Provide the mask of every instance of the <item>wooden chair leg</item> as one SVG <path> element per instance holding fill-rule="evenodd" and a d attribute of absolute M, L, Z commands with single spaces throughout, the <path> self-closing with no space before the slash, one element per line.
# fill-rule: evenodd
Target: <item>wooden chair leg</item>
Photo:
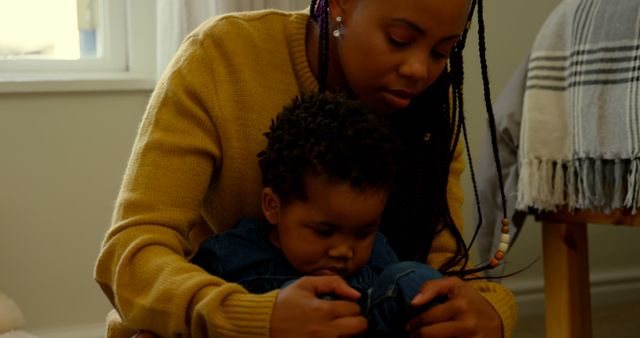
<path fill-rule="evenodd" d="M 587 223 L 561 223 L 543 222 L 543 258 L 544 262 L 546 338 L 592 338 L 589 274 L 589 266 L 587 240 Z"/>

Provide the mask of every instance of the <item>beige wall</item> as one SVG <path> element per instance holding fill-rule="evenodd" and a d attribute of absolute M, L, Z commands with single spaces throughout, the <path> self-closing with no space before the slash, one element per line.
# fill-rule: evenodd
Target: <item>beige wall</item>
<path fill-rule="evenodd" d="M 0 94 L 0 238 L 0 290 L 14 299 L 23 310 L 30 330 L 88 324 L 102 321 L 110 306 L 92 277 L 92 270 L 104 233 L 108 227 L 112 208 L 136 129 L 149 96 L 149 92 L 112 92 L 102 93 Z"/>
<path fill-rule="evenodd" d="M 5 94 L 0 94 L 0 292 L 8 293 L 20 306 L 28 319 L 28 330 L 38 330 L 100 324 L 110 306 L 92 278 L 92 268 L 104 233 L 108 226 L 113 204 L 138 123 L 150 92 L 106 92 L 98 93 Z M 557 0 L 488 0 L 485 4 L 489 66 L 494 98 L 499 93 L 520 60 L 525 56 L 538 28 Z M 640 230 L 592 226 L 592 270 L 606 277 L 609 272 L 631 276 L 639 270 L 637 245 L 640 241 Z M 484 135 L 485 118 L 478 69 L 476 39 L 471 37 L 467 47 L 465 96 L 473 153 L 477 154 Z M 511 266 L 518 268 L 541 256 L 540 232 L 536 224 L 530 223 L 526 228 L 509 259 Z M 539 293 L 541 285 L 541 262 L 531 269 L 506 281 L 521 293 Z M 469 181 L 466 180 L 465 219 L 471 220 L 473 202 Z"/>

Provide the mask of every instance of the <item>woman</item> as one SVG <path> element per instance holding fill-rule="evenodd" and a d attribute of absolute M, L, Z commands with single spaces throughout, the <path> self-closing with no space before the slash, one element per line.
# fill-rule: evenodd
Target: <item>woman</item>
<path fill-rule="evenodd" d="M 260 213 L 259 198 L 261 183 L 255 156 L 264 145 L 263 133 L 279 109 L 300 93 L 317 91 L 346 92 L 380 111 L 387 112 L 404 146 L 398 164 L 402 171 L 383 216 L 382 229 L 401 258 L 425 261 L 449 275 L 467 276 L 467 249 L 457 228 L 462 228 L 460 175 L 464 166 L 457 140 L 461 117 L 461 53 L 472 7 L 471 0 L 311 0 L 310 13 L 266 11 L 223 16 L 203 24 L 186 39 L 154 91 L 138 133 L 114 213 L 113 224 L 106 237 L 94 275 L 127 327 L 149 331 L 164 337 L 309 337 L 313 336 L 332 337 L 353 336 L 366 331 L 366 323 L 353 300 L 358 294 L 336 276 L 306 277 L 281 290 L 259 295 L 250 294 L 240 287 L 210 275 L 188 262 L 201 240 L 213 232 L 227 231 L 239 217 L 259 217 Z M 425 283 L 414 303 L 418 306 L 441 294 L 450 300 L 414 318 L 406 329 L 416 337 L 508 337 L 515 323 L 515 303 L 511 293 L 498 284 L 452 277 Z M 131 330 L 118 330 L 118 319 L 110 322 L 109 337 L 131 336 Z M 333 292 L 345 300 L 323 300 L 317 296 Z M 449 88 L 454 93 L 453 108 L 449 103 Z"/>

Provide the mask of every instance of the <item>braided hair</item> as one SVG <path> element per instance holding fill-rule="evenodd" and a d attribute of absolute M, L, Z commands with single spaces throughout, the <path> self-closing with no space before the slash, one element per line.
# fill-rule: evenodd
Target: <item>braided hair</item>
<path fill-rule="evenodd" d="M 400 140 L 396 179 L 383 215 L 381 229 L 400 258 L 406 260 L 426 261 L 433 240 L 437 234 L 445 230 L 451 232 L 456 244 L 455 254 L 438 269 L 444 274 L 464 277 L 473 273 L 492 268 L 489 263 L 467 268 L 470 250 L 482 222 L 474 171 L 468 143 L 464 112 L 462 85 L 464 76 L 463 63 L 463 51 L 471 20 L 477 6 L 479 52 L 486 109 L 489 121 L 494 160 L 499 180 L 504 215 L 506 219 L 506 203 L 496 138 L 495 121 L 491 102 L 485 50 L 484 27 L 482 0 L 472 0 L 466 26 L 459 41 L 452 50 L 448 66 L 431 86 L 412 100 L 409 106 L 389 117 L 390 126 Z M 470 244 L 466 244 L 451 215 L 447 198 L 447 186 L 450 166 L 461 135 L 464 137 L 479 219 Z M 326 91 L 329 60 L 329 21 L 328 0 L 311 0 L 310 17 L 319 25 L 318 72 L 320 91 Z M 435 226 L 419 226 L 425 224 Z"/>

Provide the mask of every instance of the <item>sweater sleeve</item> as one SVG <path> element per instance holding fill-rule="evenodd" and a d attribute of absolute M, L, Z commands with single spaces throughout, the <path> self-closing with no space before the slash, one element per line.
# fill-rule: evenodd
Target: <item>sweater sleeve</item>
<path fill-rule="evenodd" d="M 133 329 L 149 330 L 163 337 L 267 337 L 271 313 L 278 291 L 260 295 L 250 294 L 239 286 L 208 274 L 187 260 L 195 249 L 189 239 L 193 229 L 203 225 L 201 213 L 203 200 L 211 178 L 221 161 L 221 149 L 215 115 L 219 109 L 216 102 L 215 73 L 205 49 L 196 37 L 190 37 L 185 41 L 154 91 L 140 126 L 117 200 L 111 227 L 106 236 L 94 272 L 96 280 L 115 308 L 126 326 Z"/>
<path fill-rule="evenodd" d="M 494 308 L 502 319 L 503 333 L 504 338 L 510 337 L 514 329 L 517 317 L 517 308 L 514 295 L 506 288 L 502 285 L 498 283 L 482 280 L 477 280 L 470 282 Z M 456 148 L 450 168 L 448 184 L 448 201 L 452 217 L 462 235 L 464 226 L 462 214 L 463 192 L 461 184 L 461 175 L 464 169 L 463 146 L 461 141 Z M 449 231 L 443 231 L 438 234 L 434 240 L 427 264 L 436 267 L 440 267 L 451 257 L 455 254 L 455 241 L 452 235 Z"/>

